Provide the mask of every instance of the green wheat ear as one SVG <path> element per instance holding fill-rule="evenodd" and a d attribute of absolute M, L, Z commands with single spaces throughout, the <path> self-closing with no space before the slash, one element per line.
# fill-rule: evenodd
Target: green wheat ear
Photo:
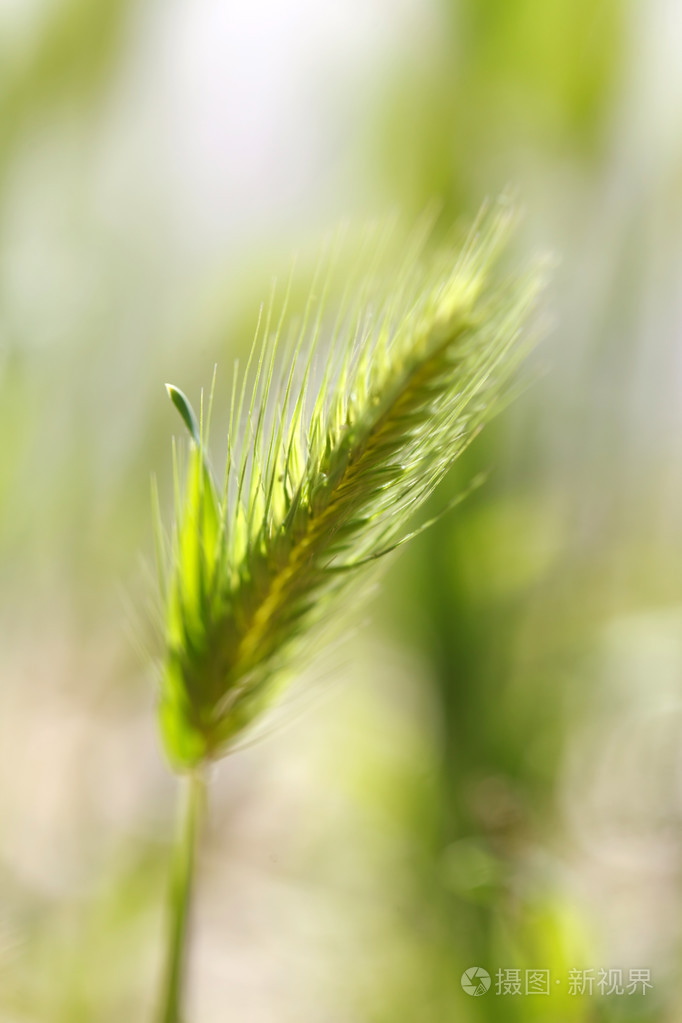
<path fill-rule="evenodd" d="M 360 269 L 349 287 L 354 300 L 343 302 L 324 346 L 325 287 L 319 300 L 312 297 L 286 359 L 282 358 L 283 317 L 271 331 L 272 310 L 257 333 L 249 365 L 233 385 L 226 471 L 219 487 L 208 464 L 203 428 L 183 393 L 170 385 L 167 389 L 189 432 L 190 444 L 184 488 L 176 487 L 176 519 L 165 578 L 166 638 L 160 705 L 161 728 L 167 753 L 176 767 L 186 770 L 222 755 L 273 698 L 278 681 L 288 673 L 322 623 L 340 612 L 344 596 L 373 565 L 407 538 L 410 519 L 488 418 L 495 412 L 529 343 L 523 329 L 538 292 L 538 273 L 501 282 L 497 269 L 513 216 L 503 201 L 479 219 L 462 249 L 427 258 L 423 244 L 404 259 L 382 300 Z"/>

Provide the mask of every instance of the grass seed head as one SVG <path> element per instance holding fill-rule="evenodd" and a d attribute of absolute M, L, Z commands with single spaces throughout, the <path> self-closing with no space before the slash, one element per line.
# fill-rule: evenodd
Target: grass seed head
<path fill-rule="evenodd" d="M 183 487 L 176 486 L 176 512 L 164 583 L 166 641 L 160 700 L 161 727 L 168 756 L 182 770 L 222 755 L 271 701 L 277 685 L 325 621 L 340 614 L 345 592 L 407 537 L 411 518 L 496 408 L 528 347 L 524 328 L 538 292 L 538 273 L 503 281 L 497 268 L 513 215 L 503 202 L 479 218 L 461 250 L 428 257 L 421 246 L 412 247 L 380 301 L 359 270 L 333 325 L 326 330 L 325 288 L 310 298 L 299 332 L 285 353 L 284 313 L 273 329 L 272 307 L 260 322 L 248 367 L 233 384 L 226 471 L 220 486 L 209 467 L 203 425 L 180 390 L 169 385 L 168 392 L 191 436 Z"/>

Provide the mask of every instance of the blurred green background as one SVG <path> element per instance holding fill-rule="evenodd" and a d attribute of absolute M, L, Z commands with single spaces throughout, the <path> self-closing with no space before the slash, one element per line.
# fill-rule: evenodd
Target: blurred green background
<path fill-rule="evenodd" d="M 298 248 L 304 270 L 317 241 L 344 219 L 357 223 L 399 211 L 408 221 L 436 202 L 443 231 L 473 216 L 484 198 L 512 185 L 525 210 L 516 256 L 549 250 L 559 257 L 546 302 L 546 339 L 535 357 L 537 381 L 470 449 L 449 485 L 454 494 L 483 469 L 489 482 L 405 550 L 370 608 L 370 621 L 301 678 L 260 739 L 216 768 L 200 872 L 189 1018 L 196 1023 L 445 1023 L 449 1021 L 682 1021 L 682 441 L 682 12 L 675 0 L 352 0 L 348 2 L 172 0 L 0 0 L 0 970 L 0 1019 L 13 1023 L 149 1020 L 156 1000 L 175 787 L 162 760 L 154 718 L 152 538 L 148 478 L 156 472 L 165 508 L 171 503 L 170 435 L 179 427 L 161 384 L 172 379 L 195 399 L 217 363 L 216 421 L 229 397 L 232 362 L 250 343 L 259 304 Z M 549 970 L 551 995 L 499 993 L 497 981 L 531 969 Z M 474 965 L 490 972 L 492 988 L 480 998 L 465 994 L 459 978 Z M 624 993 L 599 993 L 600 970 L 622 970 Z M 593 971 L 594 993 L 571 993 L 573 970 Z M 650 969 L 652 988 L 629 995 L 629 971 Z"/>

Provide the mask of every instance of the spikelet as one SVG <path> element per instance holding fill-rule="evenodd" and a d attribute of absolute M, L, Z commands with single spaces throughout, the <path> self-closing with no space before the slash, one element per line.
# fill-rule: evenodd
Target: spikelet
<path fill-rule="evenodd" d="M 538 291 L 538 273 L 500 283 L 494 274 L 514 215 L 503 201 L 478 220 L 461 252 L 427 258 L 422 251 L 412 252 L 402 265 L 383 303 L 342 311 L 324 348 L 323 300 L 311 302 L 288 365 L 276 348 L 283 324 L 256 341 L 250 366 L 233 385 L 225 483 L 219 488 L 209 468 L 202 428 L 182 392 L 171 386 L 168 391 L 189 430 L 190 446 L 184 489 L 176 494 L 176 522 L 165 586 L 166 638 L 159 715 L 167 753 L 175 766 L 184 770 L 223 755 L 272 699 L 276 684 L 297 662 L 325 619 L 340 614 L 347 590 L 406 538 L 413 515 L 498 405 L 529 345 L 524 328 Z M 324 372 L 316 374 L 316 360 L 324 359 Z"/>

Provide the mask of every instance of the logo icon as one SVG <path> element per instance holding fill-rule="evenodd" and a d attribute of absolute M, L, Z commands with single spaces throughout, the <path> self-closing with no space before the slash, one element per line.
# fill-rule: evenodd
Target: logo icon
<path fill-rule="evenodd" d="M 461 985 L 464 992 L 472 996 L 480 996 L 486 993 L 489 989 L 491 985 L 491 979 L 489 973 L 483 968 L 474 966 L 467 969 L 463 974 L 461 978 Z"/>

